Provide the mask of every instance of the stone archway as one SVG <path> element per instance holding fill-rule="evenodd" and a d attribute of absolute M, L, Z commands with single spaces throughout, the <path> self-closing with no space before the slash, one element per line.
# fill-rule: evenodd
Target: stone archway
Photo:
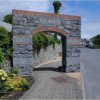
<path fill-rule="evenodd" d="M 38 28 L 37 28 L 32 31 L 32 35 L 33 34 L 40 32 L 48 32 L 46 31 L 50 32 L 54 32 L 55 34 L 55 32 L 59 34 L 61 36 L 62 46 L 62 68 L 61 68 L 63 72 L 66 72 L 66 66 L 67 68 L 66 63 L 66 59 L 67 61 L 66 57 L 65 53 L 66 55 L 66 45 L 67 35 L 68 33 L 63 30 L 56 27 L 48 26 L 43 26 Z"/>
<path fill-rule="evenodd" d="M 32 75 L 32 71 L 33 63 L 32 58 L 33 60 L 32 53 L 32 34 L 35 33 L 42 31 L 51 31 L 60 33 L 66 37 L 68 37 L 64 40 L 66 40 L 64 43 L 64 47 L 66 44 L 66 54 L 64 54 L 66 58 L 65 64 L 66 72 L 75 71 L 80 71 L 80 47 L 81 33 L 80 35 L 81 20 L 80 16 L 63 15 L 57 14 L 45 13 L 35 12 L 27 11 L 17 10 L 13 10 L 13 45 L 14 49 L 13 56 L 13 66 L 18 67 L 19 67 L 20 71 L 20 75 L 24 76 L 28 75 L 28 76 Z"/>

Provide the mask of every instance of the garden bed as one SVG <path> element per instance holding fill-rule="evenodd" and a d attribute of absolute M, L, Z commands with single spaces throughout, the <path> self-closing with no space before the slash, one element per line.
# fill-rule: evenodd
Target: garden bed
<path fill-rule="evenodd" d="M 11 91 L 7 93 L 3 94 L 5 93 L 0 93 L 0 99 L 4 99 L 8 100 L 9 98 L 9 100 L 14 99 L 15 100 L 16 98 L 16 100 L 20 98 L 22 95 L 23 97 L 23 95 L 28 89 L 24 91 L 18 91 L 20 92 L 15 91 Z M 31 85 L 30 86 L 31 88 L 32 84 L 34 84 L 35 81 L 33 77 L 24 77 L 27 81 L 28 79 L 28 83 L 29 81 Z"/>

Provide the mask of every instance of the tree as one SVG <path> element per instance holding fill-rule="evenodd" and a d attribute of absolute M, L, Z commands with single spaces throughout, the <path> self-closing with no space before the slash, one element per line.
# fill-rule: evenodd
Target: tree
<path fill-rule="evenodd" d="M 53 2 L 54 9 L 54 13 L 57 14 L 59 13 L 59 10 L 62 5 L 60 1 L 56 0 Z"/>
<path fill-rule="evenodd" d="M 9 59 L 12 55 L 12 38 L 11 33 L 8 32 L 4 27 L 0 27 L 0 68 L 2 68 L 4 64 L 4 60 L 5 60 Z"/>
<path fill-rule="evenodd" d="M 8 23 L 11 24 L 12 24 L 12 14 L 9 14 L 5 16 L 3 20 L 3 21 Z"/>
<path fill-rule="evenodd" d="M 12 54 L 11 56 L 13 46 L 12 41 L 12 36 L 11 32 L 8 32 L 10 41 L 9 45 L 9 49 L 8 47 L 9 50 L 6 51 L 11 51 L 7 53 L 9 53 L 9 58 L 11 65 L 12 68 L 13 66 L 13 61 Z M 3 21 L 8 23 L 11 24 L 12 24 L 12 18 L 13 18 L 12 14 L 7 14 L 9 15 L 4 16 Z M 11 49 L 12 50 L 10 50 L 10 49 Z M 7 57 L 8 57 L 8 56 L 7 55 Z"/>
<path fill-rule="evenodd" d="M 94 37 L 93 42 L 93 43 L 96 48 L 100 48 L 100 35 L 98 35 Z"/>

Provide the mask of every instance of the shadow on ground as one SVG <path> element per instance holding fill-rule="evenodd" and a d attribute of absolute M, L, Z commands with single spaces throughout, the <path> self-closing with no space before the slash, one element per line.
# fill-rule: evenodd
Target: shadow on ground
<path fill-rule="evenodd" d="M 60 66 L 56 68 L 52 67 L 46 67 L 34 68 L 33 71 L 50 71 L 61 72 L 65 72 L 62 66 Z"/>
<path fill-rule="evenodd" d="M 41 68 L 34 68 L 33 71 L 53 71 L 58 72 L 58 68 L 48 67 L 43 67 Z"/>

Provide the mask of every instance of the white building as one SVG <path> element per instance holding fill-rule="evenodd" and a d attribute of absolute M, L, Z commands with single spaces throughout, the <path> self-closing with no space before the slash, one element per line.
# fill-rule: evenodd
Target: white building
<path fill-rule="evenodd" d="M 8 32 L 9 30 L 9 33 L 12 29 L 12 25 L 8 23 L 0 21 L 0 28 L 1 26 L 6 28 Z"/>

